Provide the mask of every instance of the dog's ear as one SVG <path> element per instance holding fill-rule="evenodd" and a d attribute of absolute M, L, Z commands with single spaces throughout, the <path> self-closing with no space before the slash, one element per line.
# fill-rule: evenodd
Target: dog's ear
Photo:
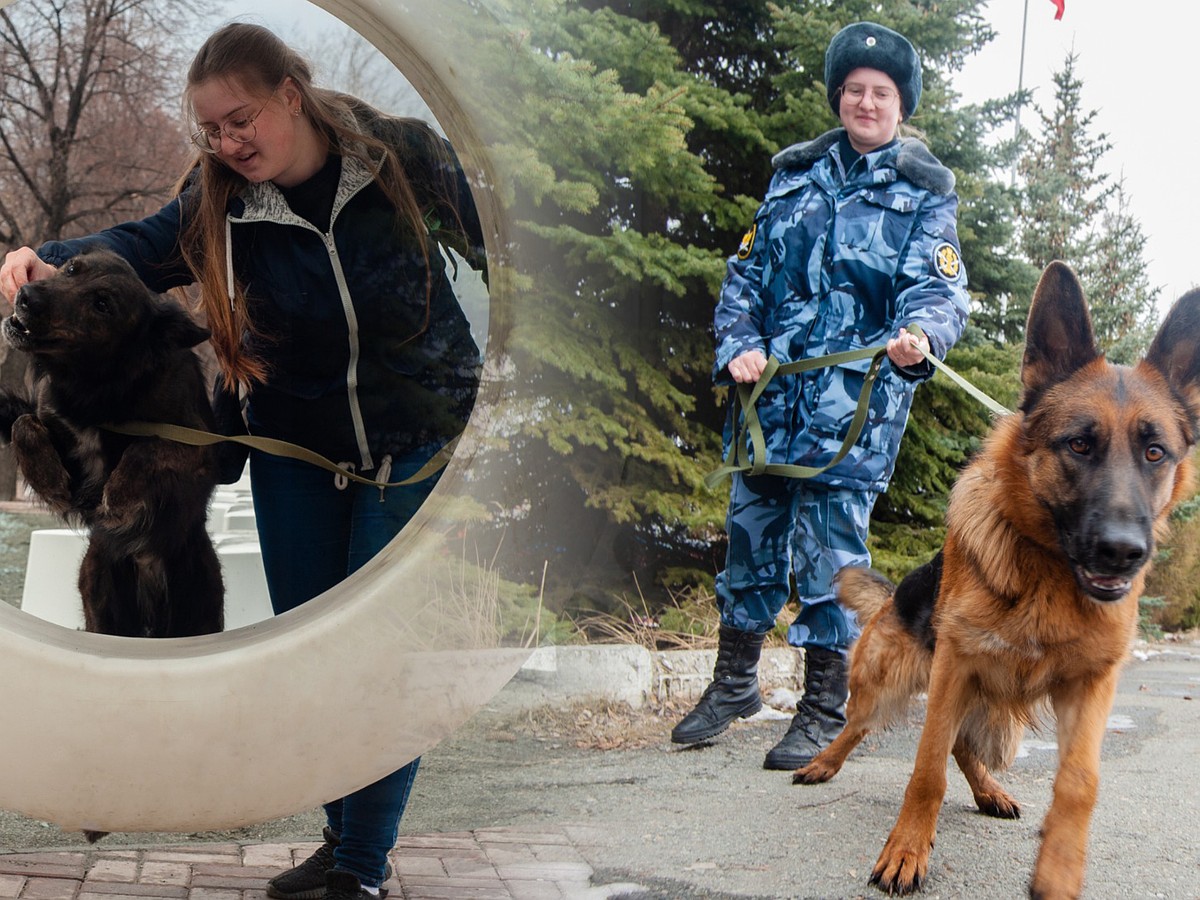
<path fill-rule="evenodd" d="M 1022 409 L 1028 409 L 1041 393 L 1070 376 L 1102 355 L 1096 343 L 1088 309 L 1081 285 L 1074 272 L 1064 263 L 1054 260 L 1045 269 L 1034 292 L 1026 327 L 1026 343 L 1021 372 L 1021 377 L 1025 392 L 1022 402 Z"/>
<path fill-rule="evenodd" d="M 161 346 L 168 346 L 184 349 L 193 347 L 208 339 L 210 335 L 209 330 L 199 325 L 181 308 L 171 303 L 159 303 L 151 328 L 154 333 L 161 342 Z"/>
<path fill-rule="evenodd" d="M 1161 325 L 1145 358 L 1145 362 L 1155 367 L 1163 376 L 1172 388 L 1188 405 L 1194 423 L 1200 418 L 1200 289 L 1193 289 L 1178 299 Z"/>

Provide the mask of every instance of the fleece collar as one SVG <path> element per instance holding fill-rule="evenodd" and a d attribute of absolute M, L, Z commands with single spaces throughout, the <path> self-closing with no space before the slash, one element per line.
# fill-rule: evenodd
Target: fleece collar
<path fill-rule="evenodd" d="M 914 138 L 901 138 L 894 165 L 900 175 L 918 187 L 939 195 L 948 195 L 955 189 L 955 174 L 942 164 L 922 142 Z M 788 168 L 808 169 L 836 145 L 845 129 L 839 128 L 830 131 L 813 140 L 792 145 L 774 156 L 772 160 L 773 167 L 777 170 Z"/>
<path fill-rule="evenodd" d="M 271 182 L 248 184 L 240 196 L 244 205 L 240 214 L 230 213 L 229 220 L 235 223 L 267 221 L 289 224 L 307 224 L 292 212 L 281 191 Z M 369 168 L 356 157 L 344 156 L 339 184 L 333 207 L 331 222 L 346 202 L 374 179 L 378 169 Z"/>
<path fill-rule="evenodd" d="M 249 183 L 240 194 L 243 206 L 240 211 L 234 210 L 228 220 L 236 223 L 247 222 L 270 221 L 288 224 L 307 224 L 293 213 L 279 189 L 271 182 Z M 330 225 L 346 202 L 374 179 L 382 166 L 382 160 L 377 160 L 369 167 L 356 157 L 343 152 L 342 170 L 333 206 Z M 363 126 L 348 112 L 342 123 L 358 131 Z M 355 142 L 355 147 L 360 153 L 365 152 L 365 146 Z"/>

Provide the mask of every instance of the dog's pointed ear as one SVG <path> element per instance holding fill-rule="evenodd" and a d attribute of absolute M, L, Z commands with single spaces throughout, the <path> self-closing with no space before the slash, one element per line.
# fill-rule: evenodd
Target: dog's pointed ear
<path fill-rule="evenodd" d="M 184 349 L 196 346 L 210 337 L 210 331 L 195 322 L 187 312 L 174 304 L 160 303 L 152 324 L 152 329 L 161 339 L 162 345 Z"/>
<path fill-rule="evenodd" d="M 1064 262 L 1053 261 L 1045 269 L 1034 292 L 1026 327 L 1026 342 L 1020 377 L 1025 390 L 1022 407 L 1027 409 L 1033 400 L 1048 388 L 1070 377 L 1073 373 L 1102 356 L 1095 339 L 1089 312 L 1080 282 L 1075 274 Z"/>
<path fill-rule="evenodd" d="M 1145 358 L 1145 362 L 1155 367 L 1163 376 L 1172 388 L 1188 405 L 1194 422 L 1200 419 L 1200 289 L 1193 289 L 1178 299 L 1161 325 Z"/>

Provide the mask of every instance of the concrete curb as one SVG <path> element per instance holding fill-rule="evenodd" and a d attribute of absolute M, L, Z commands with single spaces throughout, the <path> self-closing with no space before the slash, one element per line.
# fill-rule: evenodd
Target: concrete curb
<path fill-rule="evenodd" d="M 588 645 L 584 646 L 550 646 L 537 648 L 502 693 L 505 701 L 521 707 L 562 704 L 601 700 L 626 703 L 636 709 L 651 703 L 695 700 L 710 682 L 716 659 L 716 650 L 652 651 L 637 645 Z M 802 652 L 789 648 L 765 648 L 760 661 L 759 675 L 764 691 L 776 687 L 794 688 L 802 677 Z"/>

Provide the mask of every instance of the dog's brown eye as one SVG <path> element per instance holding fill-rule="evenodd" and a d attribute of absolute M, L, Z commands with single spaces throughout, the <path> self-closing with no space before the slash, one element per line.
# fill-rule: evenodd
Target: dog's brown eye
<path fill-rule="evenodd" d="M 1145 451 L 1145 456 L 1146 460 L 1152 463 L 1158 463 L 1166 457 L 1166 451 L 1162 446 L 1154 444 L 1147 447 Z"/>
<path fill-rule="evenodd" d="M 1068 445 L 1072 452 L 1079 455 L 1087 455 L 1091 449 L 1091 443 L 1086 438 L 1076 438 L 1069 439 Z"/>
<path fill-rule="evenodd" d="M 99 296 L 93 298 L 92 303 L 94 310 L 102 314 L 107 314 L 110 310 L 110 305 L 108 301 L 105 297 Z"/>
<path fill-rule="evenodd" d="M 70 276 L 76 275 L 78 272 L 79 266 L 73 259 L 67 263 L 65 270 L 66 274 Z"/>

